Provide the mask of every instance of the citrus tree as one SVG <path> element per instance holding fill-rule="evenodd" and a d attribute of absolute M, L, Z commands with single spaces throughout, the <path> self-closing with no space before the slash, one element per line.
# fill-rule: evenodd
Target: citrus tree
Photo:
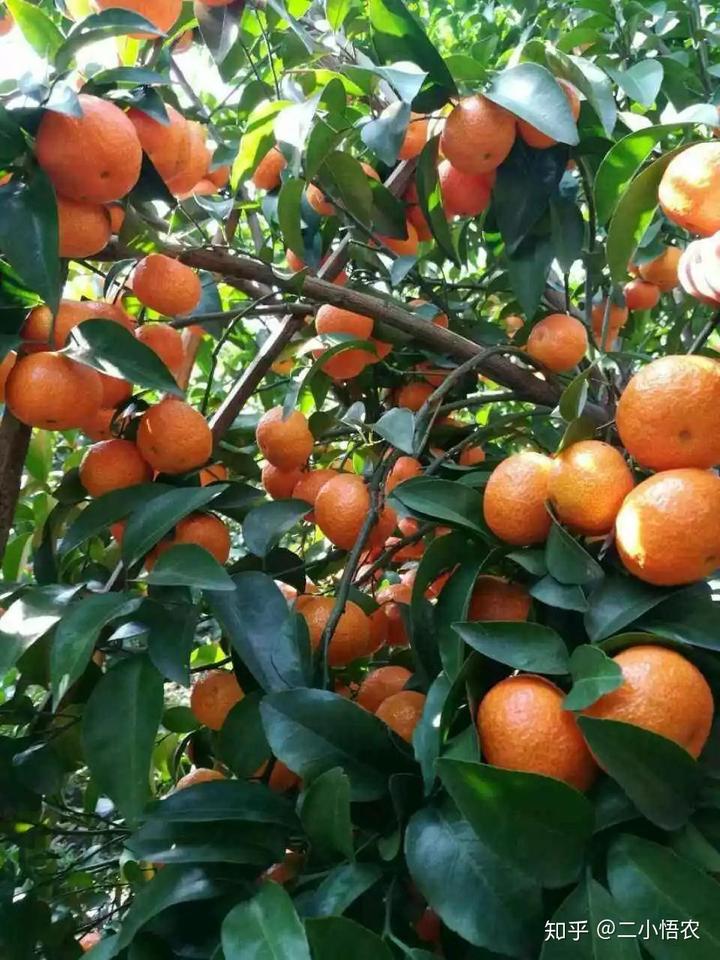
<path fill-rule="evenodd" d="M 0 547 L 3 552 L 0 604 L 0 953 L 11 960 L 71 960 L 87 950 L 98 960 L 367 960 L 532 960 L 715 960 L 720 938 L 720 763 L 712 716 L 720 685 L 720 623 L 710 579 L 720 564 L 720 340 L 720 144 L 715 140 L 718 9 L 691 0 L 492 3 L 273 0 L 5 0 L 0 6 L 0 60 L 17 64 L 17 77 L 0 85 Z"/>

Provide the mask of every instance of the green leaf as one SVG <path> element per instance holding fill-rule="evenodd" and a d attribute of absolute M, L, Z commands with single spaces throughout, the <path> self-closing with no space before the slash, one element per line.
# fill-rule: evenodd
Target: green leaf
<path fill-rule="evenodd" d="M 148 583 L 159 586 L 179 585 L 198 589 L 218 591 L 234 591 L 235 585 L 226 571 L 209 551 L 196 544 L 176 544 L 159 556 L 148 576 Z"/>
<path fill-rule="evenodd" d="M 120 661 L 102 677 L 88 700 L 83 717 L 83 737 L 86 757 L 92 775 L 99 788 L 111 798 L 126 819 L 133 820 L 139 816 L 149 795 L 150 762 L 163 708 L 163 679 L 146 656 L 137 654 Z M 122 735 L 117 731 L 120 718 L 122 722 Z"/>
<path fill-rule="evenodd" d="M 169 680 L 188 687 L 190 680 L 190 657 L 195 641 L 195 632 L 200 611 L 199 606 L 191 602 L 191 593 L 181 589 L 162 589 L 154 588 L 152 598 L 146 598 L 133 620 L 140 622 L 148 631 L 148 651 L 150 658 L 160 673 Z"/>
<path fill-rule="evenodd" d="M 77 23 L 71 30 L 55 55 L 55 65 L 58 72 L 64 72 L 70 65 L 78 50 L 88 44 L 97 42 L 107 38 L 141 32 L 155 36 L 164 36 L 163 31 L 139 14 L 130 10 L 111 8 L 98 13 L 89 15 Z"/>
<path fill-rule="evenodd" d="M 451 576 L 443 588 L 435 606 L 435 626 L 438 646 L 443 668 L 450 680 L 455 682 L 460 672 L 465 658 L 465 647 L 462 639 L 454 629 L 454 624 L 467 619 L 467 614 L 475 583 L 487 559 L 486 557 L 475 557 L 461 563 Z"/>
<path fill-rule="evenodd" d="M 339 955 L 349 960 L 364 960 L 371 957 L 375 960 L 394 960 L 390 949 L 378 935 L 355 921 L 342 917 L 325 917 L 306 920 L 306 928 L 314 960 L 335 960 Z"/>
<path fill-rule="evenodd" d="M 406 238 L 407 233 L 406 207 L 402 200 L 381 183 L 371 178 L 369 182 L 373 201 L 372 222 L 374 231 L 382 237 Z"/>
<path fill-rule="evenodd" d="M 535 947 L 541 920 L 541 899 L 539 886 L 509 860 L 497 854 L 484 839 L 474 834 L 470 826 L 449 803 L 428 806 L 413 815 L 405 832 L 405 856 L 412 879 L 433 910 L 440 916 L 444 924 L 472 944 L 515 957 L 529 957 Z"/>
<path fill-rule="evenodd" d="M 666 830 L 678 829 L 686 823 L 692 811 L 700 780 L 700 769 L 689 753 L 672 741 L 637 726 L 616 721 L 580 716 L 578 722 L 591 750 L 601 766 L 617 781 L 640 812 L 652 822 Z"/>
<path fill-rule="evenodd" d="M 527 318 L 532 320 L 540 304 L 551 263 L 555 255 L 551 236 L 546 233 L 539 235 L 532 235 L 525 238 L 512 253 L 506 251 L 507 266 L 511 287 Z"/>
<path fill-rule="evenodd" d="M 214 484 L 206 487 L 190 488 L 174 488 L 147 502 L 141 502 L 128 518 L 122 541 L 122 555 L 125 563 L 129 565 L 142 557 L 183 518 L 189 514 L 204 507 L 225 489 L 226 485 Z"/>
<path fill-rule="evenodd" d="M 108 593 L 85 597 L 74 602 L 67 608 L 55 631 L 50 652 L 50 676 L 55 709 L 69 688 L 83 673 L 89 662 L 101 630 L 114 619 L 132 613 L 139 607 L 141 599 L 126 593 Z"/>
<path fill-rule="evenodd" d="M 289 611 L 286 600 L 270 576 L 256 571 L 249 571 L 233 575 L 235 591 L 218 593 L 209 591 L 206 595 L 213 613 L 244 664 L 264 690 L 284 690 L 289 688 L 309 685 L 312 671 L 309 641 L 303 618 Z"/>
<path fill-rule="evenodd" d="M 240 780 L 218 780 L 199 783 L 171 794 L 164 798 L 149 805 L 144 812 L 144 819 L 148 821 L 160 821 L 166 823 L 195 823 L 225 821 L 245 821 L 257 824 L 275 825 L 294 829 L 298 829 L 298 822 L 290 802 L 264 785 Z"/>
<path fill-rule="evenodd" d="M 314 891 L 305 895 L 302 894 L 296 898 L 296 906 L 303 917 L 318 917 L 342 914 L 352 903 L 381 878 L 383 869 L 377 863 L 350 863 L 340 865 L 331 870 Z"/>
<path fill-rule="evenodd" d="M 299 815 L 306 833 L 312 845 L 313 853 L 326 856 L 339 853 L 348 860 L 352 860 L 354 856 L 353 839 L 353 828 L 350 810 L 350 784 L 348 778 L 340 768 L 333 768 L 321 774 L 304 790 L 299 799 Z"/>
<path fill-rule="evenodd" d="M 4 106 L 0 105 L 0 162 L 8 163 L 16 159 L 27 149 L 21 126 L 16 121 L 13 113 L 7 110 Z"/>
<path fill-rule="evenodd" d="M 617 283 L 624 282 L 627 276 L 627 266 L 652 220 L 658 205 L 658 188 L 666 168 L 674 156 L 686 149 L 688 145 L 683 145 L 668 152 L 652 163 L 635 178 L 624 192 L 617 204 L 608 228 L 607 241 L 607 258 L 611 279 Z"/>
<path fill-rule="evenodd" d="M 630 99 L 646 107 L 652 107 L 660 90 L 662 84 L 664 73 L 662 62 L 656 58 L 644 60 L 631 66 L 627 69 L 620 70 L 607 64 L 605 66 L 606 71 L 624 91 Z"/>
<path fill-rule="evenodd" d="M 352 800 L 374 800 L 386 794 L 388 775 L 408 768 L 390 737 L 386 724 L 359 706 L 334 693 L 315 689 L 297 689 L 269 694 L 260 705 L 266 735 L 274 754 L 304 780 L 310 780 L 333 767 L 340 767 L 350 779 Z"/>
<path fill-rule="evenodd" d="M 547 215 L 549 201 L 558 194 L 558 186 L 566 167 L 566 150 L 533 150 L 518 136 L 510 153 L 498 169 L 492 194 L 494 211 L 499 229 L 508 253 L 513 254 L 519 245 L 543 217 Z M 556 234 L 553 228 L 553 245 L 559 258 L 561 250 Z M 575 251 L 575 259 L 579 255 L 582 239 Z M 526 184 L 533 182 L 534 190 L 526 190 Z"/>
<path fill-rule="evenodd" d="M 594 588 L 590 598 L 590 607 L 584 618 L 589 639 L 594 643 L 598 642 L 617 633 L 626 626 L 638 620 L 642 615 L 656 606 L 671 595 L 670 591 L 648 585 L 632 577 L 608 573 Z"/>
<path fill-rule="evenodd" d="M 443 205 L 441 189 L 437 173 L 438 159 L 439 134 L 428 140 L 419 156 L 415 172 L 415 180 L 420 208 L 432 233 L 435 240 L 442 251 L 452 262 L 459 263 L 459 257 L 454 245 L 452 236 Z"/>
<path fill-rule="evenodd" d="M 377 118 L 363 124 L 360 130 L 362 142 L 379 157 L 382 162 L 390 166 L 395 164 L 406 133 L 411 114 L 410 105 L 401 101 L 396 101 L 386 107 Z"/>
<path fill-rule="evenodd" d="M 482 764 L 441 758 L 438 762 L 438 769 L 442 782 L 480 840 L 505 861 L 550 888 L 565 886 L 576 879 L 581 869 L 593 825 L 592 807 L 584 795 L 561 781 L 540 775 L 506 770 Z"/>
<path fill-rule="evenodd" d="M 617 108 L 615 102 L 614 93 L 610 79 L 598 65 L 584 58 L 568 55 L 547 45 L 546 50 L 546 57 L 549 65 L 557 76 L 570 82 L 584 95 L 600 120 L 607 137 L 612 134 L 617 118 Z"/>
<path fill-rule="evenodd" d="M 89 502 L 67 530 L 58 548 L 60 556 L 64 556 L 70 551 L 108 528 L 111 523 L 124 518 L 137 506 L 158 498 L 173 489 L 167 485 L 148 483 L 112 491 Z"/>
<path fill-rule="evenodd" d="M 325 4 L 326 18 L 334 32 L 340 29 L 353 6 L 353 0 L 326 0 Z"/>
<path fill-rule="evenodd" d="M 135 337 L 122 325 L 112 320 L 97 319 L 84 321 L 72 329 L 68 344 L 64 351 L 68 356 L 105 374 L 127 380 L 142 387 L 173 394 L 180 397 L 184 395 L 171 373 L 156 353 Z"/>
<path fill-rule="evenodd" d="M 567 648 L 560 635 L 550 628 L 535 623 L 494 621 L 490 622 L 471 622 L 455 624 L 454 629 L 469 646 L 488 657 L 515 669 L 553 675 L 563 675 L 569 672 L 570 666 Z"/>
<path fill-rule="evenodd" d="M 242 182 L 250 176 L 271 147 L 275 145 L 274 128 L 274 122 L 277 114 L 289 105 L 288 100 L 272 101 L 264 100 L 259 106 L 254 109 L 248 118 L 244 133 L 240 142 L 240 148 L 232 168 L 231 181 L 233 187 Z"/>
<path fill-rule="evenodd" d="M 529 590 L 531 596 L 548 606 L 568 610 L 574 610 L 583 613 L 589 609 L 589 604 L 581 586 L 561 584 L 551 576 L 547 575 L 533 585 Z"/>
<path fill-rule="evenodd" d="M 393 490 L 391 500 L 395 500 L 408 510 L 427 519 L 435 520 L 469 530 L 485 539 L 489 536 L 483 520 L 482 498 L 479 492 L 466 485 L 452 481 L 436 478 L 414 477 L 407 480 Z"/>
<path fill-rule="evenodd" d="M 563 272 L 568 274 L 574 262 L 582 256 L 582 251 L 585 235 L 585 224 L 580 209 L 575 201 L 561 196 L 555 196 L 550 201 L 551 231 L 556 258 Z"/>
<path fill-rule="evenodd" d="M 378 421 L 372 425 L 373 431 L 399 450 L 409 455 L 414 452 L 413 442 L 415 429 L 415 416 L 412 411 L 405 408 L 393 408 L 382 415 Z"/>
<path fill-rule="evenodd" d="M 639 918 L 657 927 L 669 919 L 678 921 L 679 942 L 655 937 L 647 943 L 655 960 L 677 960 L 682 957 L 698 960 L 715 960 L 720 950 L 720 918 L 717 907 L 720 897 L 720 885 L 706 874 L 665 847 L 642 838 L 624 835 L 620 837 L 610 849 L 607 869 L 610 889 L 617 902 L 621 903 L 625 914 L 634 918 Z M 697 940 L 691 932 L 685 939 L 683 925 L 687 931 L 695 929 Z"/>
<path fill-rule="evenodd" d="M 62 617 L 68 605 L 82 587 L 49 585 L 31 588 L 11 604 L 0 617 L 0 676 L 6 673 L 34 643 L 46 634 Z"/>
<path fill-rule="evenodd" d="M 588 379 L 594 368 L 590 366 L 575 377 L 562 393 L 558 405 L 559 411 L 564 420 L 569 422 L 580 416 L 584 409 L 587 398 L 588 388 Z"/>
<path fill-rule="evenodd" d="M 573 145 L 579 142 L 577 128 L 566 96 L 549 70 L 533 62 L 524 62 L 499 72 L 492 81 L 484 95 L 489 99 L 530 124 L 541 132 L 560 142 Z"/>
<path fill-rule="evenodd" d="M 566 530 L 554 520 L 546 544 L 546 557 L 548 573 L 561 583 L 573 585 L 584 585 L 603 578 L 603 572 L 600 566 L 580 544 Z"/>
<path fill-rule="evenodd" d="M 164 864 L 197 864 L 204 863 L 247 864 L 261 869 L 282 859 L 289 835 L 289 831 L 261 825 L 223 821 L 207 823 L 166 823 L 154 821 L 147 823 L 132 835 L 125 844 L 137 859 Z"/>
<path fill-rule="evenodd" d="M 15 177 L 7 184 L 0 188 L 0 250 L 30 289 L 37 293 L 55 312 L 60 302 L 60 263 L 58 255 L 58 230 L 57 205 L 53 187 L 44 172 L 37 167 L 28 179 Z M 37 11 L 40 15 L 41 10 L 21 0 L 14 1 Z"/>
<path fill-rule="evenodd" d="M 720 612 L 710 590 L 703 584 L 674 592 L 651 611 L 642 616 L 637 625 L 637 630 L 644 630 L 678 642 L 712 650 L 720 650 Z"/>
<path fill-rule="evenodd" d="M 281 537 L 295 526 L 307 512 L 309 506 L 301 500 L 278 500 L 264 503 L 250 510 L 243 522 L 242 529 L 246 547 L 257 556 L 264 557 L 277 544 Z"/>
<path fill-rule="evenodd" d="M 416 758 L 421 767 L 425 786 L 426 794 L 430 793 L 436 776 L 435 763 L 440 754 L 441 746 L 441 718 L 445 704 L 451 689 L 450 680 L 441 672 L 429 687 L 422 714 L 413 734 L 413 745 Z"/>
<path fill-rule="evenodd" d="M 563 705 L 566 710 L 583 710 L 595 703 L 600 697 L 618 688 L 623 682 L 623 675 L 620 666 L 607 656 L 600 648 L 584 644 L 575 648 L 570 659 L 570 669 L 573 679 L 573 688 L 565 697 Z"/>
<path fill-rule="evenodd" d="M 193 12 L 197 20 L 202 39 L 216 64 L 220 67 L 226 59 L 234 46 L 239 32 L 239 21 L 244 9 L 241 5 L 231 4 L 218 7 L 205 4 L 196 0 L 193 4 Z"/>
<path fill-rule="evenodd" d="M 322 186 L 331 200 L 340 204 L 342 208 L 362 223 L 369 226 L 372 219 L 372 194 L 367 175 L 355 158 L 348 154 L 336 150 L 329 154 L 320 167 L 319 178 Z"/>
<path fill-rule="evenodd" d="M 279 192 L 277 214 L 285 245 L 303 260 L 306 255 L 301 225 L 301 201 L 306 186 L 304 180 L 291 178 L 284 182 Z"/>
<path fill-rule="evenodd" d="M 624 904 L 617 903 L 604 887 L 590 877 L 586 877 L 562 903 L 550 921 L 558 932 L 557 938 L 546 937 L 539 960 L 641 960 L 638 944 L 634 936 L 628 937 L 613 935 L 607 940 L 603 937 L 610 927 L 608 921 L 615 925 L 613 932 L 629 929 L 620 925 L 625 921 Z M 581 931 L 584 924 L 585 931 L 574 935 L 573 926 Z M 603 936 L 598 935 L 598 927 L 604 920 L 606 925 L 600 927 Z"/>
<path fill-rule="evenodd" d="M 270 749 L 264 732 L 260 710 L 262 695 L 261 691 L 250 691 L 231 710 L 227 716 L 218 736 L 218 751 L 223 762 L 240 778 L 246 778 L 255 774 L 270 757 Z"/>
<path fill-rule="evenodd" d="M 457 88 L 444 60 L 428 38 L 420 23 L 410 12 L 401 0 L 370 0 L 368 8 L 373 44 L 379 58 L 384 63 L 409 62 L 426 71 L 427 77 L 419 93 L 413 101 L 413 108 L 419 112 L 428 112 L 439 109 L 452 97 L 457 95 Z"/>
<path fill-rule="evenodd" d="M 24 37 L 37 53 L 43 58 L 52 59 L 63 42 L 63 36 L 59 29 L 42 9 L 38 6 L 25 0 L 6 0 L 5 5 L 20 29 Z"/>
<path fill-rule="evenodd" d="M 278 883 L 265 883 L 253 897 L 235 906 L 226 916 L 222 924 L 221 938 L 224 960 L 246 960 L 251 955 L 254 960 L 311 960 L 305 932 L 289 895 Z"/>

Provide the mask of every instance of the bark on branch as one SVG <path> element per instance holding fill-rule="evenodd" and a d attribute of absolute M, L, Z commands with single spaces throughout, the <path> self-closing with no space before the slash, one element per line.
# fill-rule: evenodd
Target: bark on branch
<path fill-rule="evenodd" d="M 13 520 L 21 482 L 23 466 L 31 435 L 31 429 L 15 418 L 6 406 L 0 426 L 0 558 L 4 554 Z"/>

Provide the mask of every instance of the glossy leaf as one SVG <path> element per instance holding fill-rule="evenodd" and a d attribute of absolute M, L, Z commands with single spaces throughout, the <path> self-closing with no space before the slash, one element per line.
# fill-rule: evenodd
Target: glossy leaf
<path fill-rule="evenodd" d="M 541 132 L 557 141 L 568 144 L 578 144 L 578 133 L 567 98 L 552 74 L 545 68 L 536 63 L 525 62 L 503 70 L 497 74 L 485 92 L 486 97 L 530 124 Z"/>
<path fill-rule="evenodd" d="M 597 583 L 590 597 L 590 607 L 585 616 L 585 627 L 591 642 L 598 642 L 621 631 L 624 627 L 635 622 L 645 613 L 658 605 L 671 594 L 668 590 L 651 586 L 629 576 L 606 574 L 605 578 Z"/>
<path fill-rule="evenodd" d="M 634 936 L 617 936 L 623 931 L 630 932 L 631 928 L 622 926 L 622 922 L 627 922 L 623 904 L 616 902 L 607 890 L 593 878 L 587 876 L 565 899 L 549 921 L 558 932 L 556 937 L 546 936 L 539 960 L 641 960 L 638 943 Z"/>
<path fill-rule="evenodd" d="M 376 423 L 372 425 L 373 431 L 399 450 L 410 456 L 414 451 L 415 415 L 409 409 L 397 407 L 385 412 Z"/>
<path fill-rule="evenodd" d="M 299 257 L 305 258 L 305 251 L 301 225 L 301 202 L 305 187 L 305 182 L 300 179 L 288 179 L 282 185 L 278 199 L 278 219 L 286 246 Z"/>
<path fill-rule="evenodd" d="M 574 585 L 586 585 L 601 579 L 603 575 L 602 569 L 599 565 L 582 546 L 561 526 L 554 520 L 546 544 L 546 560 L 549 573 L 560 583 Z"/>
<path fill-rule="evenodd" d="M 242 524 L 244 542 L 248 549 L 257 556 L 264 557 L 277 543 L 283 534 L 294 528 L 307 512 L 307 505 L 300 500 L 277 500 L 261 504 L 249 511 Z"/>
<path fill-rule="evenodd" d="M 25 0 L 6 0 L 6 6 L 27 41 L 41 57 L 52 59 L 64 41 L 62 33 L 46 13 L 38 6 Z"/>
<path fill-rule="evenodd" d="M 437 170 L 438 160 L 439 136 L 434 136 L 425 144 L 417 162 L 415 178 L 420 209 L 439 247 L 448 258 L 457 263 L 458 257 L 443 205 L 442 196 Z"/>
<path fill-rule="evenodd" d="M 385 108 L 377 119 L 371 120 L 363 125 L 360 131 L 362 142 L 379 157 L 382 162 L 388 165 L 395 164 L 406 133 L 411 113 L 409 104 L 400 101 L 396 101 Z"/>
<path fill-rule="evenodd" d="M 88 44 L 97 42 L 107 38 L 140 32 L 156 36 L 163 36 L 163 32 L 145 17 L 129 9 L 110 8 L 83 18 L 73 27 L 56 53 L 55 64 L 58 71 L 64 71 L 69 67 L 77 52 Z"/>
<path fill-rule="evenodd" d="M 333 768 L 316 777 L 300 796 L 299 805 L 299 813 L 301 821 L 315 853 L 322 855 L 340 854 L 347 859 L 353 859 L 353 829 L 350 807 L 350 786 L 348 778 L 340 768 Z"/>
<path fill-rule="evenodd" d="M 374 960 L 393 960 L 393 956 L 388 946 L 378 935 L 359 923 L 344 917 L 325 917 L 306 920 L 306 928 L 312 952 L 313 960 L 335 960 L 339 955 L 349 960 L 365 960 L 371 956 Z"/>
<path fill-rule="evenodd" d="M 224 960 L 245 960 L 250 955 L 256 960 L 310 960 L 310 954 L 305 934 L 290 897 L 283 887 L 275 883 L 265 883 L 252 898 L 235 906 L 226 916 L 222 925 L 221 937 Z"/>
<path fill-rule="evenodd" d="M 270 749 L 264 732 L 260 710 L 262 695 L 258 690 L 248 693 L 230 710 L 219 733 L 218 749 L 223 762 L 240 778 L 252 777 L 270 757 Z"/>
<path fill-rule="evenodd" d="M 528 591 L 533 598 L 548 606 L 560 609 L 573 610 L 580 612 L 586 612 L 589 608 L 589 604 L 581 586 L 562 584 L 548 575 L 532 585 Z"/>
<path fill-rule="evenodd" d="M 426 519 L 431 519 L 468 530 L 484 538 L 489 536 L 483 520 L 482 497 L 478 492 L 467 486 L 452 481 L 435 478 L 413 477 L 403 483 L 393 490 L 392 499 L 397 500 L 402 506 Z"/>
<path fill-rule="evenodd" d="M 196 544 L 177 544 L 160 554 L 148 575 L 148 583 L 161 586 L 185 586 L 197 589 L 220 591 L 234 591 L 235 586 L 227 572 L 209 551 Z"/>
<path fill-rule="evenodd" d="M 60 299 L 60 263 L 58 255 L 58 230 L 57 205 L 54 190 L 43 170 L 35 169 L 28 180 L 15 178 L 0 188 L 0 250 L 27 285 L 55 310 Z M 44 17 L 40 9 L 20 0 L 14 0 L 24 8 L 28 7 Z"/>
<path fill-rule="evenodd" d="M 488 657 L 515 669 L 553 675 L 563 675 L 569 672 L 570 666 L 567 648 L 560 635 L 550 628 L 536 623 L 489 621 L 459 623 L 454 625 L 455 630 L 469 646 Z"/>
<path fill-rule="evenodd" d="M 122 553 L 124 561 L 129 564 L 142 557 L 184 517 L 205 506 L 221 493 L 225 487 L 219 484 L 198 488 L 178 488 L 169 490 L 160 496 L 139 504 L 129 517 L 125 529 L 122 542 Z"/>
<path fill-rule="evenodd" d="M 452 575 L 442 590 L 435 606 L 435 628 L 437 632 L 437 641 L 443 669 L 452 682 L 457 678 L 463 664 L 465 653 L 465 647 L 462 639 L 454 628 L 454 624 L 466 620 L 469 606 L 475 582 L 486 561 L 485 556 L 464 561 Z"/>
<path fill-rule="evenodd" d="M 302 916 L 313 917 L 340 915 L 360 896 L 381 878 L 382 870 L 379 864 L 371 863 L 351 863 L 340 865 L 332 869 L 313 892 L 295 898 L 298 910 Z"/>
<path fill-rule="evenodd" d="M 585 644 L 575 647 L 570 659 L 570 670 L 573 680 L 573 687 L 564 700 L 564 708 L 568 710 L 583 710 L 590 706 L 605 694 L 617 689 L 623 683 L 623 675 L 620 666 L 607 656 L 600 648 Z"/>
<path fill-rule="evenodd" d="M 145 820 L 169 823 L 196 823 L 222 821 L 238 821 L 286 827 L 290 829 L 297 829 L 297 820 L 290 802 L 262 784 L 236 780 L 215 780 L 196 784 L 174 793 L 159 801 L 155 801 L 146 808 L 143 815 Z"/>
<path fill-rule="evenodd" d="M 319 170 L 319 178 L 322 186 L 327 189 L 330 200 L 339 203 L 342 208 L 362 223 L 369 226 L 372 218 L 372 194 L 367 175 L 354 157 L 339 151 L 332 151 L 325 160 Z"/>
<path fill-rule="evenodd" d="M 617 112 L 612 85 L 609 78 L 597 64 L 585 58 L 568 55 L 559 50 L 546 47 L 546 54 L 548 62 L 556 75 L 572 83 L 586 98 L 600 120 L 606 135 L 611 136 L 617 119 Z"/>
<path fill-rule="evenodd" d="M 627 69 L 621 70 L 606 66 L 606 70 L 627 95 L 631 99 L 646 107 L 652 107 L 661 88 L 664 73 L 662 62 L 657 59 L 649 59 L 634 64 Z"/>
<path fill-rule="evenodd" d="M 17 599 L 13 601 L 0 617 L 0 675 L 6 673 L 35 642 L 43 637 L 63 616 L 69 604 L 82 587 L 79 586 L 46 585 L 30 589 Z"/>

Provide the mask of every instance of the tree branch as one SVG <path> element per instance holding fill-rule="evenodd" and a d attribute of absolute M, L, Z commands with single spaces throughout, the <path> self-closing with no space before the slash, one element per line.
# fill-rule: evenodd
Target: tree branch
<path fill-rule="evenodd" d="M 31 429 L 16 419 L 6 406 L 0 425 L 0 557 L 4 554 L 13 520 L 20 489 L 23 467 L 31 435 Z"/>

